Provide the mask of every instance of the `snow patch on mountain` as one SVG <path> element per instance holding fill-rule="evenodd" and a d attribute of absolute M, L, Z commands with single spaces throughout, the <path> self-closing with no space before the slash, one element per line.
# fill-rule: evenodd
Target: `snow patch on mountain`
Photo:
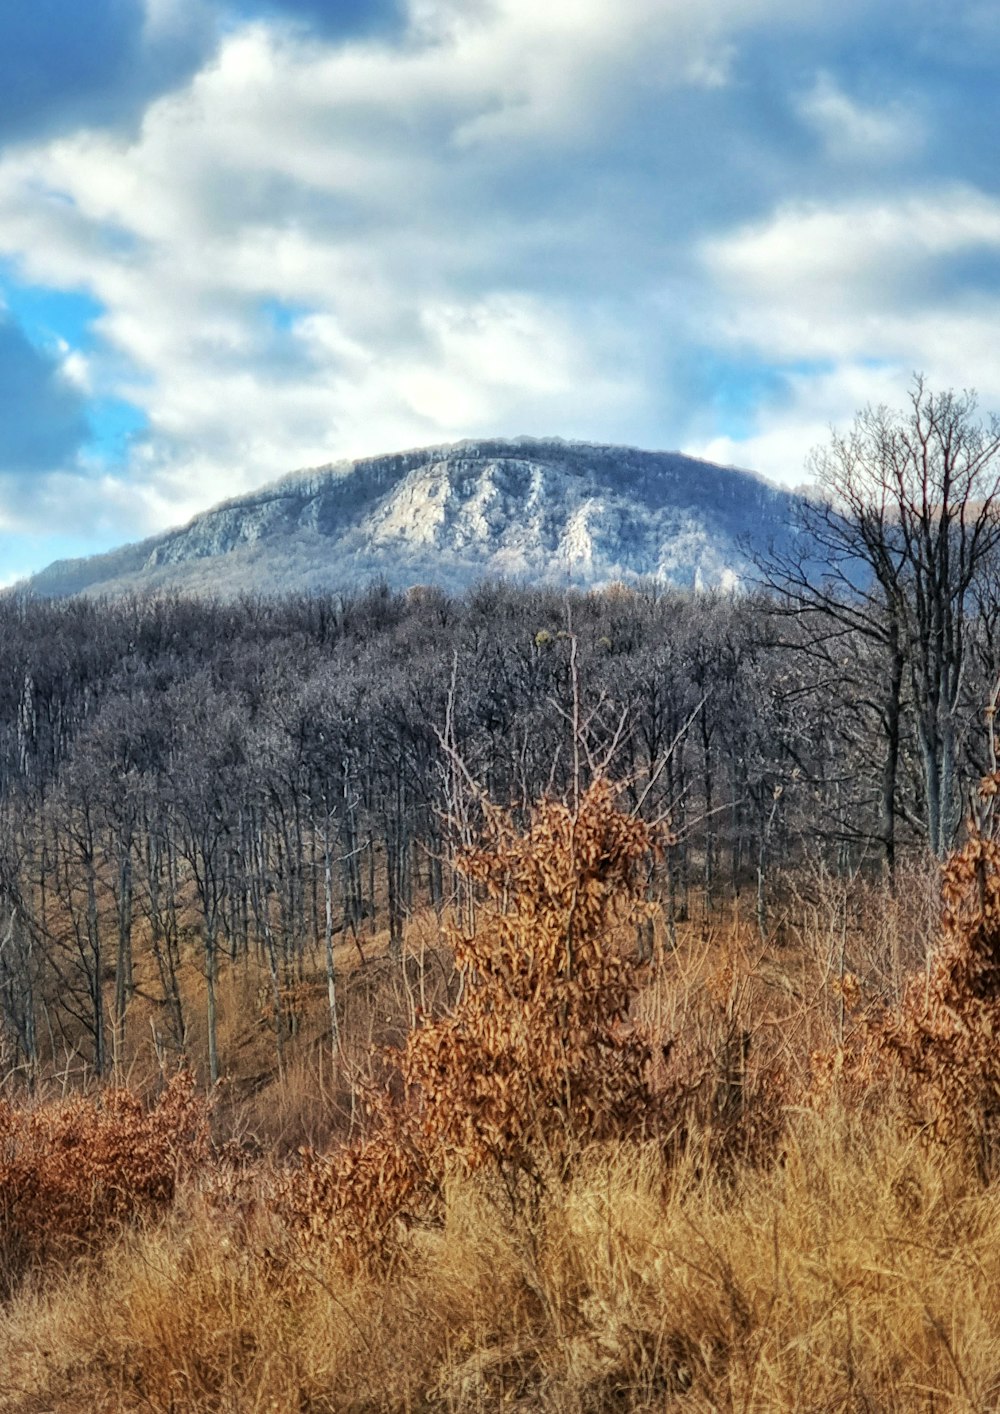
<path fill-rule="evenodd" d="M 751 473 L 669 453 L 561 441 L 520 439 L 460 443 L 309 469 L 201 514 L 184 527 L 108 555 L 53 565 L 27 585 L 38 593 L 110 592 L 171 587 L 224 594 L 351 588 L 377 577 L 396 587 L 432 582 L 457 591 L 484 577 L 499 575 L 585 587 L 649 577 L 698 588 L 732 588 L 747 574 L 747 550 L 788 539 L 796 498 Z"/>

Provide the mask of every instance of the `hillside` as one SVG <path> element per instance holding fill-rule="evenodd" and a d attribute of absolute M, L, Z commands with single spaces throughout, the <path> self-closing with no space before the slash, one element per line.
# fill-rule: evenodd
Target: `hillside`
<path fill-rule="evenodd" d="M 992 820 L 1000 777 L 985 779 L 979 831 L 944 869 L 927 855 L 920 779 L 901 772 L 894 876 L 887 871 L 878 796 L 885 727 L 872 696 L 882 650 L 864 631 L 778 632 L 766 597 L 647 589 L 576 593 L 493 584 L 462 597 L 382 593 L 228 602 L 185 596 L 0 600 L 6 672 L 0 678 L 0 1046 L 7 1075 L 0 1106 L 0 1414 L 296 1409 L 321 1414 L 508 1409 L 524 1414 L 667 1414 L 667 1410 L 993 1410 L 1000 1385 L 1000 1222 L 996 1098 L 1000 1091 L 1000 843 Z M 995 665 L 969 652 L 962 719 L 989 696 Z M 981 744 L 959 739 L 962 791 L 981 778 Z M 907 760 L 919 759 L 910 699 L 901 726 Z"/>
<path fill-rule="evenodd" d="M 671 453 L 550 440 L 522 439 L 467 442 L 336 464 L 298 473 L 200 514 L 185 526 L 105 554 L 55 563 L 27 582 L 27 589 L 48 596 L 173 588 L 231 596 L 241 593 L 342 589 L 380 578 L 396 589 L 429 582 L 454 591 L 491 576 L 584 587 L 651 576 L 679 586 L 707 587 L 732 585 L 746 571 L 745 543 L 756 548 L 786 538 L 796 498 L 754 474 Z"/>

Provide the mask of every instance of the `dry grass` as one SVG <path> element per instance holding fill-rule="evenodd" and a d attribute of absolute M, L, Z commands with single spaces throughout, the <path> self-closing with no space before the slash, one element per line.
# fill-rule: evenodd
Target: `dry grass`
<path fill-rule="evenodd" d="M 334 1241 L 300 1253 L 269 1218 L 223 1216 L 195 1202 L 163 1224 L 122 1240 L 101 1262 L 8 1308 L 0 1322 L 0 1404 L 2 1410 L 313 1411 L 633 1410 L 983 1410 L 1000 1400 L 1000 1190 L 982 1187 L 953 1154 L 928 1149 L 889 1118 L 873 1120 L 833 1107 L 821 1116 L 800 1111 L 789 1128 L 783 1161 L 771 1170 L 743 1169 L 725 1185 L 690 1157 L 672 1170 L 653 1146 L 594 1147 L 565 1188 L 549 1194 L 539 1212 L 514 1218 L 483 1176 L 455 1178 L 448 1188 L 443 1227 L 410 1232 L 388 1271 L 346 1270 Z"/>
<path fill-rule="evenodd" d="M 984 1157 L 1000 1095 L 992 1044 L 1000 998 L 1000 847 L 977 835 L 947 868 L 944 939 L 927 965 L 915 941 L 930 931 L 930 892 L 916 876 L 897 892 L 819 873 L 798 879 L 776 937 L 765 941 L 739 917 L 694 920 L 649 967 L 634 962 L 634 877 L 648 838 L 622 832 L 606 791 L 584 831 L 558 810 L 541 811 L 523 837 L 502 826 L 493 850 L 473 856 L 498 905 L 482 910 L 478 935 L 452 939 L 466 985 L 449 1010 L 447 951 L 429 918 L 403 966 L 378 957 L 343 977 L 341 1051 L 324 1034 L 322 990 L 307 983 L 299 1000 L 301 1025 L 278 1073 L 265 1066 L 273 1037 L 254 1009 L 249 972 L 222 978 L 227 1045 L 242 1064 L 216 1100 L 215 1132 L 241 1141 L 214 1165 L 192 1165 L 164 1199 L 101 1218 L 117 1164 L 141 1197 L 143 1164 L 121 1151 L 114 1104 L 128 1117 L 121 1134 L 158 1132 L 134 1101 L 87 1101 L 8 1115 L 29 1171 L 67 1180 L 58 1197 L 88 1239 L 36 1262 L 0 1311 L 0 1412 L 148 1410 L 163 1414 L 511 1410 L 580 1414 L 633 1410 L 977 1411 L 1000 1407 L 1000 1183 Z M 85 1116 L 71 1135 L 106 1134 L 105 1158 L 74 1184 L 61 1137 L 69 1114 Z M 351 1084 L 388 1077 L 365 1137 Z M 405 1044 L 382 1072 L 369 1048 L 389 1040 Z M 296 1169 L 295 1148 L 304 1141 L 328 1152 Z M 376 1199 L 376 1241 L 357 1207 Z M 45 1232 L 43 1189 L 33 1223 Z"/>

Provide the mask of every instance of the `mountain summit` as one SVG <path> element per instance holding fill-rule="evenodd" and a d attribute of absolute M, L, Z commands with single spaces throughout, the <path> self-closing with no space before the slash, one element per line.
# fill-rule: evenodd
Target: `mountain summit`
<path fill-rule="evenodd" d="M 744 549 L 786 539 L 796 497 L 753 474 L 681 455 L 549 439 L 519 438 L 465 442 L 334 464 L 298 473 L 198 515 L 188 525 L 105 554 L 53 563 L 22 586 L 35 594 L 54 596 L 173 588 L 220 595 L 354 588 L 377 577 L 400 589 L 421 583 L 459 590 L 482 578 L 499 576 L 582 587 L 652 576 L 673 584 L 697 587 L 729 586 L 748 568 Z"/>

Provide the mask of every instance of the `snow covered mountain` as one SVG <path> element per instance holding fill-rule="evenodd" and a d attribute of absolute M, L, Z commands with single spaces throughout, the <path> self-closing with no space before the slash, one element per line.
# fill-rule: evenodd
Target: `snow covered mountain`
<path fill-rule="evenodd" d="M 224 596 L 358 587 L 379 578 L 398 588 L 427 583 L 458 591 L 487 576 L 587 587 L 650 576 L 679 585 L 707 587 L 734 585 L 747 570 L 746 548 L 787 541 L 796 498 L 754 474 L 676 454 L 547 439 L 471 441 L 346 462 L 298 473 L 198 515 L 186 526 L 106 554 L 55 563 L 25 583 L 28 591 L 49 596 L 174 588 Z"/>

